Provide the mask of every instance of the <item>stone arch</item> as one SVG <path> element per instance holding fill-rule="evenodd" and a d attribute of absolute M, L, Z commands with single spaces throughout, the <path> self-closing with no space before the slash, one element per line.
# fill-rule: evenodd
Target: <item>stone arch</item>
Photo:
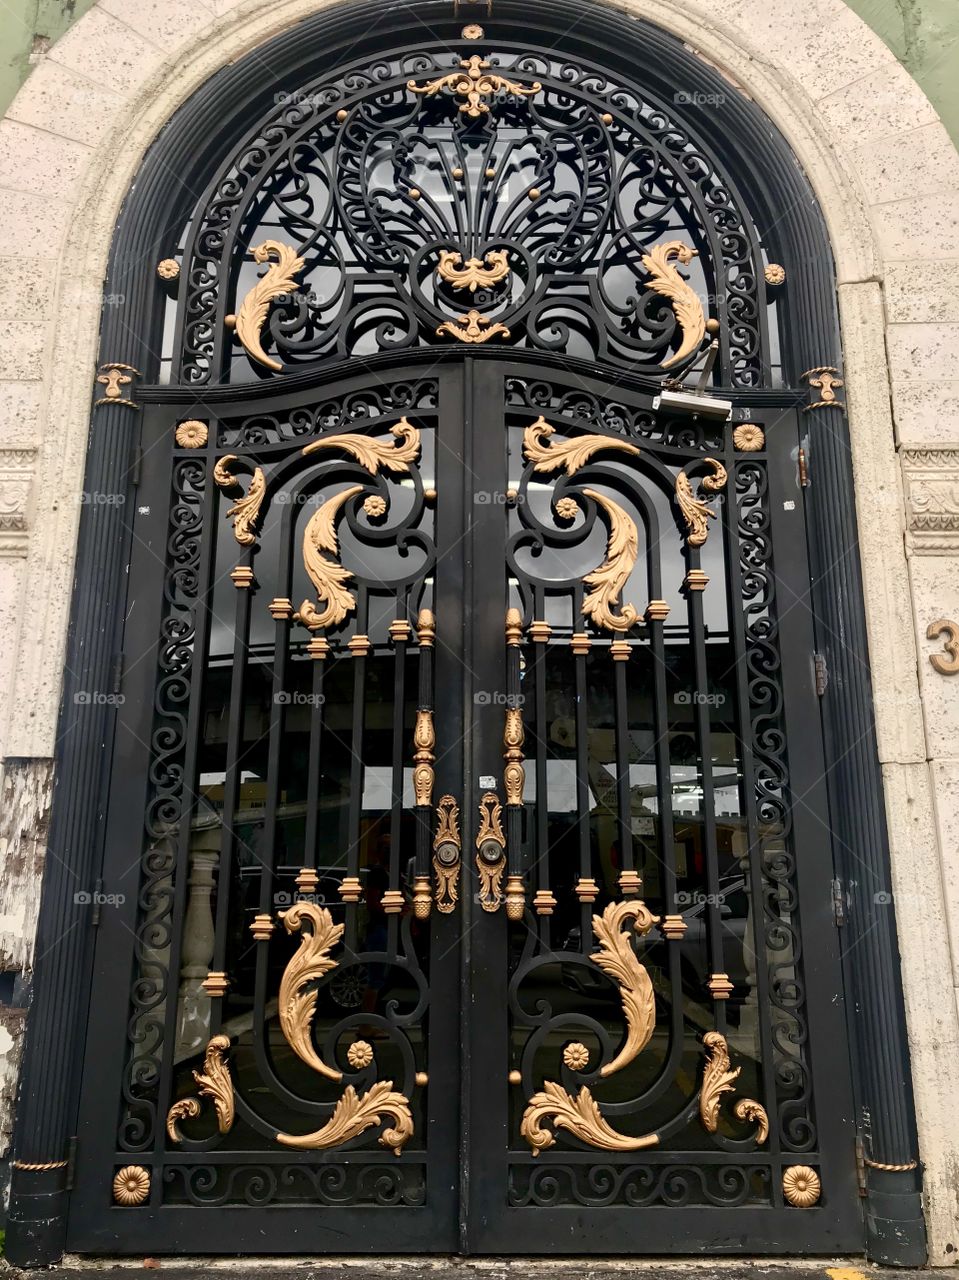
<path fill-rule="evenodd" d="M 931 785 L 932 730 L 919 696 L 917 640 L 906 551 L 907 515 L 896 445 L 927 481 L 958 463 L 926 376 L 942 362 L 949 329 L 941 324 L 943 275 L 959 261 L 959 225 L 954 212 L 959 182 L 959 157 L 921 90 L 869 28 L 840 0 L 786 0 L 758 18 L 750 0 L 617 0 L 610 7 L 665 27 L 763 108 L 790 144 L 819 199 L 829 228 L 837 273 L 871 664 L 877 689 L 876 722 L 885 782 L 903 968 L 933 1259 L 943 1260 L 957 1230 L 951 1192 L 951 1098 L 959 1088 L 959 1028 L 952 975 L 944 961 L 951 941 Z M 0 125 L 0 150 L 7 176 L 0 202 L 18 264 L 7 276 L 9 316 L 31 311 L 6 349 L 7 436 L 0 448 L 16 497 L 0 543 L 5 592 L 14 583 L 21 602 L 9 627 L 15 714 L 5 729 L 6 756 L 44 761 L 53 755 L 76 541 L 83 471 L 101 297 L 113 227 L 148 146 L 177 108 L 212 74 L 311 13 L 351 0 L 216 0 L 206 9 L 165 0 L 132 11 L 117 0 L 99 0 L 39 63 Z M 959 533 L 946 520 L 936 551 L 959 548 Z M 912 592 L 920 595 L 928 581 L 913 561 Z"/>

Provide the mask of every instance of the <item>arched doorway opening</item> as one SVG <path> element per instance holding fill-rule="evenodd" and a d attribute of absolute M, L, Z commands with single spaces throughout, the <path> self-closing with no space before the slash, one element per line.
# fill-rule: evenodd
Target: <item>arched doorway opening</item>
<path fill-rule="evenodd" d="M 325 72 L 289 70 L 291 88 L 268 96 L 254 78 L 205 176 L 206 192 L 150 224 L 144 199 L 121 231 L 117 263 L 162 243 L 162 262 L 135 266 L 142 323 L 135 360 L 105 359 L 102 415 L 140 412 L 130 583 L 115 588 L 126 665 L 116 717 L 102 881 L 118 907 L 99 924 L 68 1242 L 76 1249 L 151 1247 L 317 1251 L 345 1229 L 359 1250 L 421 1248 L 424 1230 L 442 1251 L 570 1252 L 572 1229 L 606 1252 L 853 1250 L 861 1238 L 839 960 L 809 597 L 817 518 L 804 507 L 810 333 L 821 352 L 831 326 L 823 231 L 810 207 L 781 209 L 769 159 L 743 171 L 717 144 L 735 122 L 743 149 L 764 135 L 763 121 L 696 66 L 697 88 L 677 90 L 680 49 L 650 30 L 641 90 L 607 16 L 590 34 L 518 35 L 530 16 L 517 5 L 496 34 L 459 23 L 431 40 L 402 26 L 357 40 L 357 11 L 323 27 Z M 829 371 L 820 369 L 821 413 L 830 412 Z M 688 403 L 701 370 L 708 397 Z"/>

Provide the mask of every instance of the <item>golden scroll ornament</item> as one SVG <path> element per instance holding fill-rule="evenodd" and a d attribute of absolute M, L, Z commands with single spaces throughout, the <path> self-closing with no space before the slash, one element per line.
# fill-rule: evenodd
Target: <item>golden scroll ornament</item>
<path fill-rule="evenodd" d="M 449 284 L 456 291 L 467 289 L 474 293 L 477 288 L 490 288 L 506 279 L 510 272 L 507 250 L 492 250 L 485 253 L 483 261 L 473 256 L 464 263 L 462 253 L 452 250 L 441 250 L 437 273 L 441 280 Z"/>
<path fill-rule="evenodd" d="M 262 468 L 255 466 L 249 489 L 226 513 L 227 518 L 233 517 L 235 539 L 241 546 L 250 546 L 255 544 L 256 538 L 254 530 L 266 493 L 266 480 Z M 214 468 L 214 480 L 221 489 L 228 490 L 239 487 L 239 481 L 230 471 L 231 465 L 239 460 L 236 455 L 227 455 L 217 461 Z"/>
<path fill-rule="evenodd" d="M 399 1156 L 414 1132 L 414 1124 L 407 1097 L 393 1090 L 393 1081 L 382 1081 L 375 1084 L 363 1095 L 358 1095 L 352 1085 L 348 1086 L 337 1103 L 329 1120 L 320 1130 L 304 1135 L 276 1134 L 276 1141 L 287 1147 L 303 1150 L 318 1150 L 338 1147 L 382 1122 L 381 1117 L 385 1115 L 393 1119 L 394 1127 L 386 1128 L 379 1138 L 379 1143 Z"/>
<path fill-rule="evenodd" d="M 261 343 L 261 335 L 271 304 L 277 297 L 294 291 L 298 286 L 295 276 L 303 270 L 305 262 L 292 247 L 269 239 L 249 250 L 257 263 L 270 263 L 268 270 L 246 294 L 236 314 L 224 317 L 227 327 L 233 329 L 242 346 L 253 360 L 275 371 L 282 371 L 282 363 L 266 354 Z"/>
<path fill-rule="evenodd" d="M 329 951 L 341 940 L 345 925 L 334 923 L 329 909 L 301 900 L 279 915 L 289 935 L 300 931 L 301 937 L 298 949 L 287 964 L 281 979 L 278 997 L 278 1015 L 282 1031 L 289 1045 L 301 1060 L 328 1079 L 342 1080 L 342 1072 L 325 1064 L 317 1054 L 312 1041 L 312 1022 L 318 998 L 315 982 L 336 967 L 336 961 L 330 958 Z"/>
<path fill-rule="evenodd" d="M 234 1091 L 226 1058 L 230 1045 L 230 1038 L 221 1034 L 212 1037 L 207 1046 L 202 1069 L 194 1069 L 193 1076 L 199 1088 L 199 1096 L 213 1099 L 219 1132 L 223 1134 L 228 1133 L 233 1125 L 235 1117 Z M 177 1122 L 187 1118 L 196 1118 L 201 1112 L 201 1104 L 198 1097 L 191 1095 L 175 1102 L 168 1111 L 166 1122 L 166 1130 L 171 1142 L 179 1143 L 183 1140 Z"/>
<path fill-rule="evenodd" d="M 357 599 L 345 585 L 353 576 L 352 571 L 328 556 L 339 557 L 339 547 L 336 529 L 336 520 L 345 503 L 363 491 L 363 485 L 354 485 L 329 499 L 311 516 L 304 532 L 303 543 L 303 557 L 305 568 L 315 589 L 318 603 L 326 606 L 320 611 L 308 600 L 304 601 L 295 617 L 311 630 L 323 629 L 340 624 L 355 607 Z"/>
<path fill-rule="evenodd" d="M 706 543 L 709 531 L 708 520 L 716 518 L 716 512 L 709 507 L 706 501 L 695 496 L 692 485 L 684 470 L 680 470 L 677 475 L 675 489 L 677 501 L 688 528 L 687 544 L 698 548 Z M 727 482 L 727 473 L 725 467 L 716 459 L 708 457 L 702 460 L 713 469 L 713 475 L 704 477 L 701 482 L 702 489 L 711 493 L 715 493 L 723 489 Z"/>
<path fill-rule="evenodd" d="M 699 253 L 681 241 L 673 240 L 654 247 L 642 257 L 642 264 L 650 274 L 649 287 L 656 293 L 668 300 L 673 310 L 682 335 L 681 345 L 675 353 L 661 364 L 664 369 L 678 364 L 700 347 L 706 332 L 706 321 L 700 298 L 672 263 L 689 264 Z"/>
<path fill-rule="evenodd" d="M 640 455 L 640 448 L 627 441 L 595 433 L 579 436 L 572 440 L 550 445 L 545 442 L 555 433 L 555 428 L 541 416 L 525 429 L 523 445 L 525 458 L 534 464 L 534 472 L 549 474 L 563 467 L 568 476 L 572 476 L 599 451 L 617 451 L 636 456 Z"/>
<path fill-rule="evenodd" d="M 462 69 L 428 82 L 420 87 L 414 80 L 408 80 L 407 87 L 410 92 L 425 97 L 433 97 L 447 88 L 456 96 L 466 100 L 459 107 L 460 112 L 475 120 L 490 111 L 489 98 L 498 93 L 520 98 L 529 98 L 542 91 L 542 85 L 538 81 L 527 87 L 490 71 L 490 62 L 475 54 L 459 62 Z"/>
<path fill-rule="evenodd" d="M 358 433 L 349 433 L 329 436 L 306 445 L 302 451 L 303 457 L 328 449 L 346 452 L 355 458 L 358 463 L 374 476 L 382 469 L 398 473 L 408 473 L 410 466 L 419 456 L 421 444 L 421 432 L 403 416 L 390 430 L 395 439 L 395 444 Z"/>
<path fill-rule="evenodd" d="M 362 485 L 352 486 L 327 500 L 308 521 L 303 536 L 303 559 L 306 570 L 316 591 L 319 609 L 308 599 L 301 606 L 295 618 L 312 631 L 339 625 L 356 606 L 355 597 L 346 585 L 353 576 L 352 571 L 340 563 L 336 523 L 345 504 L 364 490 Z M 321 450 L 332 449 L 346 452 L 374 476 L 383 469 L 402 474 L 407 472 L 420 454 L 421 438 L 419 430 L 404 417 L 391 429 L 395 444 L 357 433 L 342 434 L 315 441 L 303 448 L 303 456 L 311 455 Z"/>
<path fill-rule="evenodd" d="M 437 807 L 437 828 L 433 843 L 433 868 L 436 879 L 435 900 L 438 911 L 443 914 L 453 913 L 458 900 L 458 887 L 461 863 L 461 838 L 458 825 L 459 807 L 452 795 L 443 795 Z"/>
<path fill-rule="evenodd" d="M 502 807 L 495 793 L 486 791 L 480 801 L 480 824 L 476 839 L 476 864 L 480 882 L 479 900 L 483 910 L 490 913 L 497 912 L 502 902 L 502 882 L 505 866 L 505 851 L 506 841 L 501 822 Z"/>
<path fill-rule="evenodd" d="M 653 985 L 648 973 L 636 956 L 631 943 L 631 932 L 643 938 L 659 921 L 659 916 L 653 916 L 641 899 L 630 899 L 608 904 L 602 915 L 593 915 L 592 926 L 600 949 L 589 956 L 591 960 L 619 985 L 627 1031 L 623 1047 L 614 1059 L 601 1068 L 600 1076 L 608 1077 L 632 1062 L 650 1041 L 655 1027 L 655 1002 Z M 624 926 L 632 920 L 632 931 Z"/>
<path fill-rule="evenodd" d="M 710 1031 L 704 1036 L 703 1041 L 707 1057 L 699 1101 L 700 1118 L 704 1129 L 711 1134 L 718 1130 L 720 1107 L 724 1094 L 735 1092 L 735 1084 L 741 1072 L 741 1068 L 732 1068 L 726 1039 L 719 1031 Z M 768 1116 L 762 1105 L 753 1099 L 743 1098 L 738 1101 L 733 1112 L 742 1122 L 754 1121 L 757 1125 L 755 1140 L 758 1146 L 768 1139 Z"/>
<path fill-rule="evenodd" d="M 624 1152 L 642 1150 L 658 1145 L 659 1139 L 657 1133 L 634 1137 L 618 1132 L 605 1121 L 589 1089 L 584 1086 L 574 1098 L 555 1082 L 546 1081 L 542 1090 L 531 1098 L 524 1113 L 520 1128 L 521 1135 L 528 1143 L 535 1157 L 556 1143 L 555 1135 L 543 1126 L 544 1120 L 551 1120 L 555 1129 L 565 1129 L 588 1145 L 607 1150 Z"/>
<path fill-rule="evenodd" d="M 605 560 L 598 568 L 583 578 L 584 584 L 590 588 L 583 601 L 582 610 L 584 616 L 591 618 L 596 626 L 615 632 L 624 632 L 640 620 L 640 616 L 632 604 L 620 604 L 622 592 L 632 573 L 638 554 L 638 532 L 634 521 L 614 500 L 590 488 L 583 488 L 584 495 L 594 500 L 604 511 L 609 521 L 610 529 Z"/>
<path fill-rule="evenodd" d="M 474 308 L 465 314 L 458 316 L 455 321 L 447 321 L 438 326 L 436 332 L 439 337 L 448 334 L 467 344 L 482 344 L 497 336 L 508 338 L 511 330 L 499 322 L 495 322 Z"/>

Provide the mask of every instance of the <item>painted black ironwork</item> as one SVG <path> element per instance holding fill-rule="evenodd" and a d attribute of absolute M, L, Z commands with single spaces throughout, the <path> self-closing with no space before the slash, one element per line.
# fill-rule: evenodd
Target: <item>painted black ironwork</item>
<path fill-rule="evenodd" d="M 863 669 L 854 663 L 829 694 L 825 767 L 808 677 L 812 614 L 780 627 L 780 583 L 806 598 L 805 531 L 793 464 L 797 375 L 837 343 L 824 231 L 799 174 L 762 115 L 666 34 L 644 26 L 640 76 L 633 25 L 596 4 L 586 25 L 566 0 L 544 9 L 503 0 L 483 46 L 467 46 L 442 5 L 364 5 L 317 17 L 211 82 L 158 142 L 120 225 L 111 276 L 130 303 L 105 323 L 104 352 L 145 369 L 142 475 L 130 574 L 113 574 L 110 625 L 95 617 L 101 570 L 125 554 L 119 508 L 85 523 L 76 644 L 90 688 L 104 682 L 124 617 L 123 648 L 153 657 L 126 679 L 110 789 L 94 746 L 110 736 L 104 717 L 66 736 L 54 848 L 77 847 L 71 875 L 98 867 L 97 805 L 108 810 L 102 878 L 127 898 L 100 926 L 90 1017 L 85 1007 L 87 941 L 75 936 L 39 965 L 17 1152 L 27 1162 L 80 1138 L 69 1242 L 80 1250 L 282 1250 L 455 1248 L 476 1251 L 569 1252 L 568 1212 L 576 1205 L 595 1251 L 857 1250 L 860 1241 L 835 936 L 829 913 L 830 852 L 810 815 L 825 815 L 827 773 L 847 846 L 872 859 L 877 884 L 886 855 Z M 438 784 L 475 813 L 480 778 L 503 771 L 501 691 L 524 706 L 529 800 L 508 820 L 510 871 L 527 877 L 526 920 L 482 913 L 464 883 L 460 915 L 413 921 L 410 877 L 424 875 L 428 828 L 406 792 L 415 710 L 435 710 Z M 666 373 L 688 374 L 702 348 L 670 367 L 682 334 L 642 255 L 673 239 L 699 252 L 681 270 L 721 328 L 715 379 L 766 432 L 766 451 L 737 455 L 726 427 L 654 412 L 651 399 Z M 636 953 L 655 978 L 656 1034 L 629 1069 L 602 1078 L 623 1037 L 616 989 L 591 961 L 593 917 L 628 890 L 615 872 L 639 872 L 652 911 L 684 920 L 684 938 L 647 934 Z M 338 1086 L 311 1073 L 277 1029 L 276 983 L 299 942 L 279 917 L 300 896 L 346 926 L 335 969 L 318 980 L 313 1052 L 344 1075 Z M 900 1003 L 876 1004 L 852 954 L 860 1060 L 881 1033 L 894 1071 L 857 1073 L 873 1153 L 906 1162 L 915 1151 Z M 626 1133 L 656 1132 L 655 1150 L 611 1155 L 567 1136 L 535 1157 L 520 1133 L 525 1104 L 544 1079 L 593 1088 L 606 1121 Z M 415 1132 L 398 1162 L 371 1130 L 322 1155 L 278 1146 L 276 1132 L 319 1128 L 347 1083 L 361 1091 L 389 1077 L 410 1101 Z M 311 650 L 303 530 L 321 503 L 355 486 L 336 526 L 356 601 Z M 609 633 L 588 613 L 584 579 L 608 553 L 609 511 L 587 488 L 624 507 L 642 548 L 617 604 L 668 600 L 672 611 Z M 770 1120 L 768 1140 L 728 1116 L 707 1133 L 697 1118 L 705 1033 L 721 1031 Z M 63 1172 L 16 1173 L 7 1250 L 17 1262 L 53 1261 L 61 1248 Z M 305 261 L 294 288 L 270 302 L 262 337 L 277 374 L 244 353 L 227 322 L 257 278 L 250 250 L 267 239 L 289 244 Z M 164 1121 L 216 1031 L 228 1035 L 238 1116 L 219 1133 L 209 1099 L 171 1142 Z M 849 481 L 836 435 L 813 422 L 828 463 L 831 504 L 811 503 L 813 563 L 849 563 Z M 520 438 L 542 414 L 566 441 L 596 432 L 641 454 L 599 453 L 573 475 L 531 476 Z M 475 52 L 535 95 L 501 94 L 479 118 L 465 117 L 455 96 L 411 93 Z M 688 531 L 671 497 L 681 466 L 696 482 L 721 458 L 730 478 L 706 545 L 682 549 Z M 340 450 L 302 451 L 351 433 L 387 445 L 402 418 L 420 430 L 424 449 L 407 474 L 369 470 Z M 183 261 L 164 361 L 155 357 L 164 292 L 143 263 L 142 244 L 167 243 Z M 488 265 L 505 252 L 509 275 L 466 296 L 437 273 L 444 250 Z M 225 515 L 261 467 L 266 491 L 253 542 L 237 543 Z M 859 594 L 816 585 L 818 608 L 836 634 L 861 634 Z M 213 945 L 198 972 L 189 906 L 212 863 Z M 413 637 L 391 644 L 390 621 L 415 622 L 421 606 L 438 613 L 435 681 Z M 783 1203 L 782 1171 L 797 1162 L 818 1168 L 822 1203 L 802 1212 Z M 150 1198 L 140 1209 L 109 1204 L 112 1173 L 129 1162 L 149 1168 Z M 112 428 L 91 451 L 91 487 L 120 486 L 125 455 Z M 506 664 L 503 619 L 508 604 L 552 627 Z M 882 1218 L 911 1218 L 915 1175 L 882 1174 Z M 40 938 L 68 938 L 55 858 L 49 862 Z M 868 1245 L 885 1260 L 915 1260 L 922 1238 L 913 1220 L 906 1237 L 885 1225 Z M 471 309 L 510 334 L 471 344 L 439 329 Z M 771 257 L 790 264 L 784 303 L 767 298 L 762 268 Z M 368 793 L 381 779 L 386 840 L 371 854 Z M 202 449 L 173 448 L 173 428 L 189 416 L 210 427 Z M 869 953 L 883 973 L 896 957 L 889 909 Z M 89 1049 L 76 1119 L 69 1081 L 82 1031 Z M 213 468 L 230 454 L 240 489 L 222 491 Z M 585 1068 L 561 1061 L 574 1033 L 589 1055 Z M 228 974 L 225 994 L 203 992 L 203 969 Z M 684 575 L 703 567 L 710 591 L 681 590 Z M 273 1206 L 300 1215 L 295 1233 L 279 1232 Z M 556 897 L 552 916 L 529 910 L 536 890 Z M 361 881 L 360 902 L 339 900 L 342 879 Z M 272 917 L 270 940 L 249 934 L 254 915 Z M 383 890 L 400 895 L 400 911 L 377 912 Z M 730 1000 L 706 979 L 731 971 Z M 625 638 L 629 660 L 613 661 L 612 637 Z M 159 198 L 172 165 L 183 188 Z M 374 1060 L 345 1055 L 366 1036 Z M 262 581 L 234 586 L 235 568 Z"/>
<path fill-rule="evenodd" d="M 430 344 L 471 309 L 489 331 L 475 339 L 579 356 L 613 364 L 683 373 L 701 352 L 700 343 L 676 362 L 681 333 L 674 310 L 652 286 L 647 254 L 658 244 L 684 246 L 682 266 L 693 290 L 722 324 L 718 380 L 746 388 L 771 384 L 765 287 L 762 250 L 741 197 L 713 157 L 666 102 L 586 61 L 512 42 L 447 44 L 428 40 L 370 63 L 367 57 L 282 95 L 226 160 L 191 219 L 184 247 L 173 342 L 172 378 L 189 383 L 231 381 L 269 372 L 237 346 L 225 324 L 264 269 L 249 257 L 258 245 L 287 244 L 300 262 L 294 289 L 283 295 L 267 320 L 266 349 L 285 366 Z M 526 97 L 500 93 L 473 114 L 463 114 L 462 99 L 445 92 L 424 98 L 410 87 L 445 78 L 472 58 L 518 86 L 540 86 Z M 477 287 L 438 273 L 444 253 L 490 266 L 500 254 L 507 273 Z"/>

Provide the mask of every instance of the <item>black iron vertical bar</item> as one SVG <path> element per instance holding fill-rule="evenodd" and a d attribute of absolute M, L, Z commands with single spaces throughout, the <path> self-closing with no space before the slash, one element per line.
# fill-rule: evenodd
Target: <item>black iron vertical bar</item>
<path fill-rule="evenodd" d="M 595 898 L 592 870 L 588 759 L 588 699 L 587 662 L 591 641 L 585 630 L 572 635 L 570 642 L 574 655 L 576 706 L 575 715 L 576 739 L 576 785 L 577 827 L 580 875 L 576 890 L 580 903 L 581 945 L 585 952 L 592 935 L 592 903 Z M 573 618 L 582 620 L 583 588 L 580 583 L 574 590 Z"/>
<path fill-rule="evenodd" d="M 628 692 L 627 687 L 627 666 L 631 653 L 631 647 L 625 639 L 612 641 L 610 650 L 614 671 L 614 704 L 615 746 L 617 765 L 617 819 L 620 853 L 620 887 L 626 897 L 639 892 L 640 885 L 636 875 L 631 820 L 631 805 Z"/>
<path fill-rule="evenodd" d="M 368 590 L 361 584 L 357 590 L 356 631 L 348 646 L 353 656 L 353 687 L 350 750 L 350 791 L 348 805 L 347 844 L 347 879 L 351 882 L 359 881 L 360 843 L 364 773 L 363 757 L 366 701 L 367 656 L 370 642 L 366 632 L 368 624 Z M 357 926 L 356 912 L 347 912 L 345 942 L 348 950 L 356 950 Z"/>
<path fill-rule="evenodd" d="M 544 946 L 549 945 L 551 931 L 549 921 L 556 904 L 550 888 L 549 843 L 549 805 L 547 755 L 548 727 L 546 702 L 547 688 L 546 662 L 549 649 L 550 628 L 545 619 L 545 594 L 541 586 L 534 586 L 533 620 L 529 632 L 533 645 L 532 680 L 534 703 L 534 733 L 535 755 L 534 765 L 536 801 L 535 810 L 536 890 L 532 903 L 539 919 L 541 940 Z"/>
<path fill-rule="evenodd" d="M 235 633 L 228 724 L 220 852 L 217 867 L 214 947 L 211 968 L 212 972 L 223 972 L 229 916 L 230 887 L 236 843 L 235 817 L 239 803 L 241 767 L 245 727 L 245 699 L 249 657 L 249 636 L 253 594 L 255 583 L 251 566 L 254 547 L 245 548 L 231 576 L 237 589 L 235 620 Z M 222 999 L 213 998 L 211 1002 L 210 1032 L 213 1036 L 219 1032 L 222 1022 Z"/>
<path fill-rule="evenodd" d="M 687 543 L 687 566 L 686 590 L 694 666 L 693 714 L 700 764 L 700 780 L 707 891 L 708 946 L 712 976 L 707 984 L 713 997 L 716 1028 L 724 1034 L 726 1027 L 726 999 L 729 994 L 720 989 L 724 974 L 722 924 L 713 772 L 708 692 L 708 660 L 706 647 L 702 590 L 696 588 L 697 574 L 702 572 L 699 547 Z"/>
<path fill-rule="evenodd" d="M 389 888 L 398 885 L 400 863 L 404 790 L 406 673 L 406 655 L 411 629 L 407 620 L 398 616 L 391 625 L 390 633 L 394 646 L 394 682 L 391 750 L 391 788 Z M 388 916 L 388 950 L 392 953 L 396 950 L 398 918 L 394 913 Z M 397 615 L 405 611 L 405 606 L 401 611 L 402 600 L 397 600 Z"/>

